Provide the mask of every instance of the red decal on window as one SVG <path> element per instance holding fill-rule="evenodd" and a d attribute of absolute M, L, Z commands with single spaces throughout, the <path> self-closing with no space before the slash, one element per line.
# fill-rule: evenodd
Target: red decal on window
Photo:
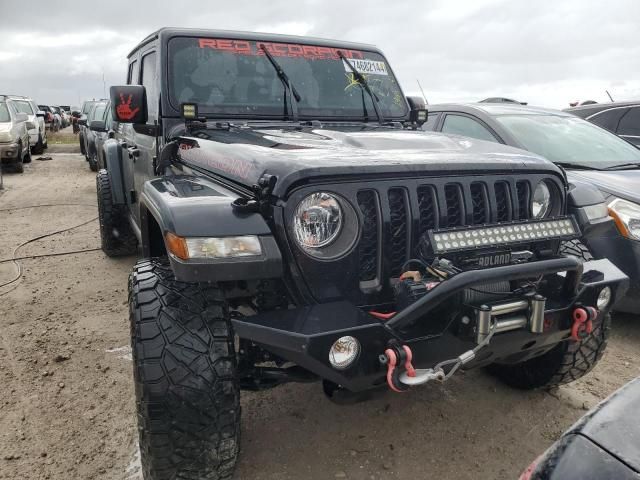
<path fill-rule="evenodd" d="M 140 109 L 137 107 L 133 110 L 131 109 L 132 95 L 130 94 L 125 102 L 124 94 L 120 93 L 120 104 L 116 107 L 117 114 L 119 119 L 124 120 L 130 120 L 135 117 L 135 116 Z"/>
<path fill-rule="evenodd" d="M 264 42 L 251 42 L 239 40 L 200 38 L 198 41 L 199 48 L 207 49 L 208 48 L 225 51 L 240 55 L 245 55 L 264 56 L 263 47 L 274 57 L 281 57 L 304 58 L 313 60 L 328 59 L 334 59 L 336 60 L 340 58 L 338 52 L 342 52 L 346 58 L 364 59 L 364 55 L 361 51 L 335 48 L 296 44 Z"/>

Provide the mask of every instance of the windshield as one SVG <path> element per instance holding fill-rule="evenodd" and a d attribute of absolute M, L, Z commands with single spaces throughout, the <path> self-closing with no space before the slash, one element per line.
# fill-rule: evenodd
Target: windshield
<path fill-rule="evenodd" d="M 85 114 L 87 114 L 95 102 L 85 102 L 83 105 L 82 113 Z"/>
<path fill-rule="evenodd" d="M 613 134 L 605 130 L 579 118 L 554 115 L 507 115 L 495 117 L 527 150 L 538 154 L 554 162 L 565 162 L 597 168 L 604 168 L 625 163 L 640 162 L 640 150 Z"/>
<path fill-rule="evenodd" d="M 317 118 L 362 119 L 366 112 L 370 119 L 376 119 L 371 98 L 361 87 L 348 67 L 338 56 L 338 49 L 308 45 L 200 38 L 173 38 L 169 44 L 170 103 L 177 109 L 183 103 L 196 103 L 202 115 L 283 117 L 284 98 L 288 96 L 276 71 L 260 48 L 263 44 L 282 68 L 302 98 L 297 106 L 300 117 Z M 384 118 L 402 118 L 408 113 L 408 107 L 400 87 L 381 54 L 365 51 L 342 49 L 344 54 L 358 71 L 364 75 L 371 89 L 380 100 L 378 105 Z"/>
<path fill-rule="evenodd" d="M 8 109 L 6 104 L 4 103 L 0 103 L 0 122 L 9 122 L 11 121 Z"/>

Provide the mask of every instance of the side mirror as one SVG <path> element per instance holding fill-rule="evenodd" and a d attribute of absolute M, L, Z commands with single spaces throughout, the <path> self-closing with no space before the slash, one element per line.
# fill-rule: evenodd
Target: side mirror
<path fill-rule="evenodd" d="M 27 121 L 26 124 L 27 129 L 32 130 L 30 129 L 35 129 L 36 127 L 35 123 L 31 121 Z"/>
<path fill-rule="evenodd" d="M 46 117 L 46 112 L 42 111 L 43 110 L 39 110 L 36 112 L 36 116 L 38 117 L 42 117 L 42 118 Z"/>
<path fill-rule="evenodd" d="M 89 129 L 96 132 L 105 132 L 106 130 L 106 126 L 104 121 L 102 120 L 94 120 L 90 122 Z"/>
<path fill-rule="evenodd" d="M 17 113 L 15 118 L 16 122 L 26 122 L 28 121 L 28 117 L 27 114 L 23 113 Z"/>
<path fill-rule="evenodd" d="M 428 113 L 427 107 L 425 102 L 422 97 L 411 96 L 407 98 L 410 109 L 410 122 L 416 126 L 420 127 L 427 121 Z"/>
<path fill-rule="evenodd" d="M 110 87 L 110 94 L 112 114 L 114 120 L 121 123 L 142 124 L 146 123 L 148 117 L 146 95 L 145 87 L 140 85 L 126 85 L 124 86 L 114 86 Z"/>
<path fill-rule="evenodd" d="M 83 116 L 79 117 L 77 122 L 79 125 L 86 126 L 87 122 L 87 118 L 86 116 Z"/>

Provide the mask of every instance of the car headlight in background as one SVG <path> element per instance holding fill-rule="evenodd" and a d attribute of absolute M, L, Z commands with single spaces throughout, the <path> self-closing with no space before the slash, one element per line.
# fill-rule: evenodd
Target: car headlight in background
<path fill-rule="evenodd" d="M 533 218 L 544 218 L 551 212 L 552 206 L 552 196 L 549 187 L 543 180 L 535 188 L 531 204 Z"/>
<path fill-rule="evenodd" d="M 299 204 L 295 211 L 294 224 L 294 233 L 299 244 L 306 249 L 315 249 L 327 246 L 333 242 L 339 234 L 342 227 L 343 217 L 342 209 L 337 198 L 331 194 L 326 192 L 316 192 L 304 198 Z"/>
<path fill-rule="evenodd" d="M 640 240 L 640 205 L 618 198 L 609 203 L 609 213 L 614 219 L 620 233 L 625 237 L 636 240 Z"/>

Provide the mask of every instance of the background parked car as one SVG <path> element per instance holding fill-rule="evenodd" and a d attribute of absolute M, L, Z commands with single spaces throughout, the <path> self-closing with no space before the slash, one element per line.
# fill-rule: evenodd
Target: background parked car
<path fill-rule="evenodd" d="M 596 205 L 595 198 L 592 214 L 598 215 L 602 209 L 608 207 L 610 215 L 616 220 L 617 230 L 609 231 L 596 230 L 584 232 L 584 243 L 576 240 L 564 245 L 564 252 L 587 260 L 593 258 L 608 258 L 630 277 L 630 287 L 625 298 L 617 304 L 616 310 L 638 313 L 640 306 L 640 151 L 629 143 L 606 130 L 565 112 L 511 104 L 472 104 L 429 105 L 428 119 L 422 129 L 465 136 L 509 145 L 536 153 L 566 169 L 571 183 L 594 183 L 605 196 L 606 205 Z"/>
<path fill-rule="evenodd" d="M 93 120 L 88 128 L 95 134 L 95 147 L 97 170 L 106 169 L 106 164 L 104 146 L 107 139 L 113 137 L 114 133 L 112 129 L 112 113 L 111 111 L 110 102 L 108 102 L 103 120 Z"/>
<path fill-rule="evenodd" d="M 96 139 L 107 132 L 105 130 L 107 110 L 110 102 L 103 101 L 99 101 L 94 103 L 86 118 L 86 127 L 84 133 L 86 157 L 89 163 L 90 168 L 93 172 L 98 170 L 98 156 L 96 144 Z"/>
<path fill-rule="evenodd" d="M 87 129 L 86 123 L 87 121 L 87 116 L 93 106 L 96 102 L 95 100 L 83 102 L 82 107 L 80 111 L 80 115 L 78 118 L 77 123 L 79 127 L 79 143 L 82 154 L 86 157 L 87 155 L 85 143 L 85 133 Z"/>
<path fill-rule="evenodd" d="M 19 173 L 23 173 L 23 163 L 29 163 L 31 160 L 30 151 L 29 134 L 28 130 L 36 126 L 28 120 L 27 114 L 19 112 L 14 103 L 11 99 L 5 96 L 0 96 L 0 160 L 2 165 L 11 165 Z"/>
<path fill-rule="evenodd" d="M 640 147 L 640 101 L 634 101 L 632 102 L 618 102 L 603 104 L 593 104 L 570 108 L 564 110 L 591 122 L 616 134 L 635 145 Z"/>
<path fill-rule="evenodd" d="M 50 107 L 56 116 L 57 115 L 59 119 L 59 122 L 60 128 L 66 128 L 67 124 L 65 120 L 64 112 L 58 107 L 56 106 L 50 106 Z"/>
<path fill-rule="evenodd" d="M 575 424 L 522 474 L 519 480 L 601 480 L 605 479 L 626 480 L 637 480 L 640 476 L 640 423 L 634 420 L 640 407 L 640 378 L 636 378 L 610 396 L 588 413 Z"/>
<path fill-rule="evenodd" d="M 46 113 L 39 109 L 36 103 L 31 99 L 27 97 L 17 96 L 10 96 L 14 104 L 19 112 L 27 114 L 28 118 L 28 121 L 33 123 L 35 128 L 29 129 L 31 152 L 35 154 L 41 154 L 46 149 L 48 145 L 46 127 L 44 119 Z"/>
<path fill-rule="evenodd" d="M 47 127 L 53 132 L 57 132 L 61 126 L 61 120 L 59 115 L 55 113 L 51 107 L 47 105 L 38 105 L 39 109 L 45 112 L 45 123 Z"/>
<path fill-rule="evenodd" d="M 61 124 L 62 128 L 67 128 L 71 124 L 69 112 L 60 107 L 53 107 L 57 109 L 61 117 Z"/>

